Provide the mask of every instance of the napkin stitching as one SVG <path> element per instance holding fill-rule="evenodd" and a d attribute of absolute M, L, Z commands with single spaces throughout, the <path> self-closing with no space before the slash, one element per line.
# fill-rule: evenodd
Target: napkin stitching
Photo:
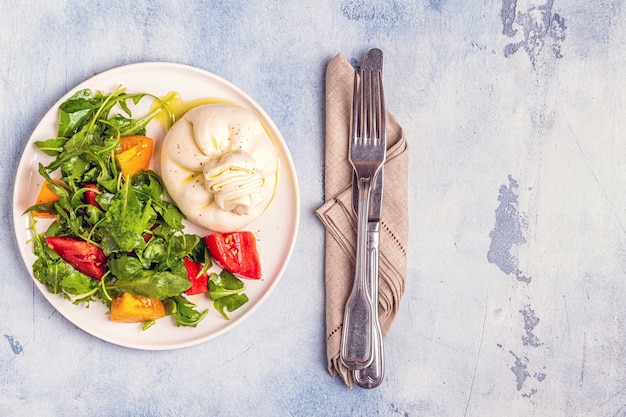
<path fill-rule="evenodd" d="M 381 220 L 381 225 L 405 257 L 406 255 L 406 250 L 404 246 L 400 240 L 395 233 L 390 228 L 387 224 L 387 223 Z"/>
<path fill-rule="evenodd" d="M 343 326 L 343 322 L 342 322 L 334 328 L 327 336 L 327 340 L 331 339 Z"/>

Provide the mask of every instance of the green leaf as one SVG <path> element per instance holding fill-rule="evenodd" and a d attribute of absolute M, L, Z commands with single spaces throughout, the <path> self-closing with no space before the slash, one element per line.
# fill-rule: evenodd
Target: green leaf
<path fill-rule="evenodd" d="M 67 276 L 74 272 L 74 269 L 66 262 L 60 259 L 53 261 L 44 257 L 40 257 L 33 263 L 33 273 L 36 279 L 44 284 L 52 294 L 58 294 L 62 292 L 61 281 Z"/>
<path fill-rule="evenodd" d="M 154 325 L 155 323 L 156 325 L 156 320 L 149 320 L 145 322 L 143 322 L 141 329 L 142 327 L 142 331 L 144 331 L 148 329 Z"/>
<path fill-rule="evenodd" d="M 143 250 L 140 255 L 145 267 L 149 267 L 150 264 L 155 264 L 164 262 L 167 258 L 167 244 L 164 238 L 156 236 L 150 239 Z"/>
<path fill-rule="evenodd" d="M 152 200 L 154 209 L 163 219 L 167 225 L 178 231 L 183 231 L 183 226 L 182 221 L 184 217 L 181 211 L 174 205 L 168 202 L 163 199 L 164 193 L 164 188 L 160 179 L 155 172 L 148 170 L 139 173 L 133 177 L 133 184 L 136 188 L 137 193 L 145 200 Z"/>
<path fill-rule="evenodd" d="M 83 274 L 78 271 L 75 271 L 64 277 L 60 282 L 60 285 L 66 293 L 71 294 L 77 295 L 84 294 L 89 292 L 97 286 L 98 281 L 91 278 Z"/>
<path fill-rule="evenodd" d="M 213 302 L 214 307 L 226 320 L 230 320 L 225 311 L 231 312 L 234 311 L 249 301 L 248 296 L 244 293 L 245 287 L 243 282 L 228 271 L 224 270 L 219 274 L 213 273 L 209 275 L 209 297 Z"/>
<path fill-rule="evenodd" d="M 105 192 L 103 192 L 96 196 L 96 201 L 106 212 L 110 206 L 115 196 L 115 193 Z"/>
<path fill-rule="evenodd" d="M 167 250 L 168 254 L 167 263 L 171 265 L 186 256 L 190 254 L 199 243 L 200 237 L 196 235 L 187 234 L 170 235 Z"/>
<path fill-rule="evenodd" d="M 123 252 L 128 252 L 145 245 L 143 238 L 143 232 L 149 228 L 154 222 L 156 218 L 156 214 L 149 204 L 142 206 L 134 190 L 130 185 L 130 182 L 127 178 L 121 191 L 113 197 L 100 228 L 103 230 L 103 236 L 107 237 L 107 248 L 102 247 L 106 254 L 116 250 Z"/>
<path fill-rule="evenodd" d="M 119 279 L 131 279 L 135 274 L 143 269 L 143 266 L 139 259 L 135 257 L 126 255 L 121 255 L 116 257 L 112 257 L 108 260 L 107 265 L 113 275 Z"/>
<path fill-rule="evenodd" d="M 83 208 L 84 212 L 83 220 L 91 226 L 97 225 L 103 218 L 103 214 L 101 210 L 94 206 L 93 205 L 85 204 Z"/>
<path fill-rule="evenodd" d="M 90 167 L 90 163 L 79 156 L 75 155 L 69 158 L 64 159 L 60 166 L 62 178 L 64 181 L 69 183 L 74 182 L 82 182 L 83 177 Z"/>
<path fill-rule="evenodd" d="M 115 132 L 124 132 L 120 134 L 124 136 L 133 135 L 145 135 L 145 125 L 137 124 L 134 119 L 125 117 L 121 114 L 117 114 L 112 118 L 108 120 L 111 125 L 112 130 L 106 133 L 112 134 Z M 126 107 L 128 110 L 128 106 L 125 105 L 121 107 Z M 120 104 L 121 104 L 126 102 L 121 101 Z"/>
<path fill-rule="evenodd" d="M 191 286 L 191 282 L 187 278 L 166 271 L 157 272 L 150 270 L 141 270 L 129 277 L 122 278 L 107 288 L 123 292 L 128 292 L 134 295 L 140 295 L 161 300 L 181 294 Z"/>
<path fill-rule="evenodd" d="M 58 137 L 42 141 L 36 141 L 35 144 L 39 149 L 45 153 L 50 156 L 56 156 L 64 150 L 64 146 L 68 139 L 65 137 Z"/>
<path fill-rule="evenodd" d="M 103 98 L 100 94 L 94 97 L 90 89 L 84 89 L 77 92 L 69 99 L 60 106 L 60 113 L 58 127 L 58 136 L 63 137 L 70 137 L 80 130 L 102 104 Z"/>
<path fill-rule="evenodd" d="M 185 326 L 196 327 L 201 320 L 208 314 L 208 309 L 201 312 L 197 311 L 196 305 L 181 295 L 172 297 L 165 301 L 166 312 L 173 317 L 177 326 Z"/>
<path fill-rule="evenodd" d="M 161 202 L 163 203 L 156 207 L 155 208 L 163 218 L 166 223 L 177 230 L 182 230 L 183 226 L 182 221 L 184 217 L 182 213 L 179 208 L 172 204 L 167 202 Z"/>
<path fill-rule="evenodd" d="M 169 271 L 179 276 L 184 277 L 187 279 L 187 270 L 184 262 L 182 258 L 178 259 L 169 265 Z"/>
<path fill-rule="evenodd" d="M 209 278 L 209 291 L 210 299 L 214 301 L 226 297 L 237 294 L 245 290 L 245 284 L 231 273 L 225 270 L 223 270 L 219 275 L 214 273 L 211 274 Z"/>
<path fill-rule="evenodd" d="M 205 243 L 204 239 L 200 239 L 198 243 L 194 248 L 187 256 L 191 258 L 192 260 L 196 262 L 204 265 L 204 272 L 212 267 L 212 259 Z"/>
<path fill-rule="evenodd" d="M 229 320 L 229 318 L 225 311 L 232 312 L 248 302 L 249 301 L 248 297 L 245 293 L 233 295 L 214 301 L 214 306 L 224 319 Z"/>

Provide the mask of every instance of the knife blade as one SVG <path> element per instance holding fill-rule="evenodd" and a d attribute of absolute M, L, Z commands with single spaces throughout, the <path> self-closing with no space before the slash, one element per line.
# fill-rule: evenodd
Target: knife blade
<path fill-rule="evenodd" d="M 354 371 L 354 377 L 357 385 L 363 388 L 375 388 L 381 384 L 384 376 L 384 358 L 382 334 L 378 313 L 378 270 L 380 223 L 381 219 L 384 176 L 384 165 L 379 171 L 374 181 L 374 186 L 371 193 L 368 217 L 367 259 L 367 281 L 373 308 L 372 335 L 373 358 L 371 364 L 366 368 Z M 378 49 L 371 49 L 363 58 L 361 68 L 367 70 L 380 71 L 382 79 L 383 59 L 383 52 Z M 353 186 L 352 203 L 354 212 L 358 212 L 358 191 L 356 174 L 353 174 Z M 381 104 L 384 118 L 384 98 L 381 93 Z M 382 93 L 382 84 L 380 88 Z"/>

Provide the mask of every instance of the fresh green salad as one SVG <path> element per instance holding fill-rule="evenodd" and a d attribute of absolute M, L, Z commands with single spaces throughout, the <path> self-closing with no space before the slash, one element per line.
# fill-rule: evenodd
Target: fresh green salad
<path fill-rule="evenodd" d="M 75 304 L 99 301 L 108 306 L 113 321 L 142 323 L 145 330 L 163 316 L 171 316 L 178 326 L 195 326 L 207 315 L 208 310 L 200 311 L 187 295 L 204 294 L 211 299 L 216 310 L 225 318 L 248 301 L 243 281 L 224 268 L 218 273 L 207 273 L 214 263 L 205 237 L 186 233 L 183 223 L 184 216 L 174 204 L 168 201 L 159 175 L 148 168 L 154 142 L 145 136 L 148 123 L 158 114 L 168 111 L 167 102 L 147 93 L 130 94 L 121 86 L 108 94 L 85 89 L 77 92 L 60 106 L 57 136 L 34 144 L 53 159 L 48 165 L 40 164 L 38 170 L 45 181 L 38 201 L 25 212 L 32 216 L 33 250 L 37 258 L 33 266 L 34 276 L 54 294 L 59 294 Z M 154 100 L 153 110 L 141 117 L 133 118 L 131 108 L 143 99 Z M 37 230 L 37 221 L 42 218 L 52 219 L 44 233 Z"/>

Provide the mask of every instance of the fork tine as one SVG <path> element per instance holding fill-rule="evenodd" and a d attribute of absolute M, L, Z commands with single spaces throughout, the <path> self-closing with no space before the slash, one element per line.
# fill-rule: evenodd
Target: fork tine
<path fill-rule="evenodd" d="M 385 114 L 385 95 L 383 89 L 383 84 L 382 75 L 380 71 L 376 71 L 376 86 L 375 90 L 376 94 L 376 105 L 377 115 L 376 119 L 377 137 L 380 142 L 384 145 L 386 145 L 386 134 L 385 134 L 387 126 Z"/>
<path fill-rule="evenodd" d="M 357 70 L 355 70 L 354 77 L 354 84 L 352 106 L 351 134 L 351 145 L 356 144 L 361 136 L 360 131 L 361 133 L 360 124 L 362 120 L 360 113 L 362 99 L 361 96 L 361 91 L 359 79 L 359 74 Z"/>
<path fill-rule="evenodd" d="M 361 99 L 362 101 L 361 106 L 360 117 L 362 118 L 361 125 L 361 135 L 362 145 L 368 145 L 370 136 L 370 120 L 369 116 L 370 108 L 370 94 L 368 72 L 364 70 L 361 70 Z"/>
<path fill-rule="evenodd" d="M 385 128 L 386 124 L 385 117 L 385 110 L 383 86 L 381 79 L 382 75 L 380 71 L 371 71 L 371 94 L 370 101 L 373 108 L 370 115 L 371 119 L 371 132 L 375 145 L 385 142 Z"/>
<path fill-rule="evenodd" d="M 356 69 L 354 79 L 354 84 L 352 110 L 352 140 L 355 144 L 366 145 L 371 145 L 376 143 L 372 141 L 380 135 L 378 119 L 379 119 L 381 99 L 378 93 L 382 86 L 379 79 L 380 74 L 374 75 L 372 71 L 361 70 L 360 72 Z"/>
<path fill-rule="evenodd" d="M 377 145 L 385 140 L 385 113 L 384 94 L 382 82 L 382 76 L 381 71 L 361 70 L 361 80 L 360 84 L 362 92 L 360 98 L 362 108 L 361 117 L 365 120 L 361 120 L 360 126 L 365 127 L 359 131 L 364 138 L 366 144 Z"/>
<path fill-rule="evenodd" d="M 360 120 L 359 124 L 360 130 L 359 132 L 360 136 L 360 145 L 366 145 L 368 137 L 368 123 L 367 110 L 369 102 L 369 97 L 366 95 L 368 94 L 366 72 L 363 70 L 361 70 L 360 75 L 360 85 L 359 106 L 360 104 L 359 115 Z"/>

